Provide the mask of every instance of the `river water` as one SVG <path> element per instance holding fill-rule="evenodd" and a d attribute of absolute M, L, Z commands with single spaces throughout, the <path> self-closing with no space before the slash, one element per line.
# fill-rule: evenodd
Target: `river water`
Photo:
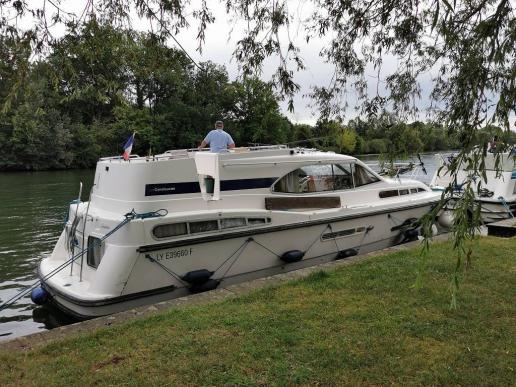
<path fill-rule="evenodd" d="M 36 272 L 37 265 L 42 258 L 50 254 L 63 228 L 63 223 L 70 201 L 78 197 L 79 183 L 83 182 L 83 200 L 87 200 L 95 170 L 74 170 L 72 171 L 30 172 L 0 173 L 0 304 L 8 300 L 26 287 L 37 281 Z M 29 294 L 11 306 L 0 311 L 0 341 L 74 322 L 74 320 L 51 307 L 38 307 L 31 302 Z M 420 174 L 415 177 L 428 183 L 435 170 L 434 154 L 422 155 L 428 175 Z M 369 164 L 377 163 L 377 155 L 366 155 L 358 158 Z"/>

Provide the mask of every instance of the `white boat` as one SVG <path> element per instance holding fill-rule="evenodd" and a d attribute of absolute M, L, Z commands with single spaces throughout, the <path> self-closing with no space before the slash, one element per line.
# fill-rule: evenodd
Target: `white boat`
<path fill-rule="evenodd" d="M 238 148 L 226 153 L 197 152 L 193 150 L 171 151 L 153 157 L 133 157 L 128 162 L 118 157 L 101 159 L 97 164 L 90 201 L 71 204 L 67 223 L 51 255 L 40 262 L 39 275 L 45 295 L 62 309 L 80 318 L 99 316 L 255 278 L 271 275 L 387 247 L 417 236 L 418 220 L 438 202 L 440 195 L 419 181 L 383 178 L 354 157 L 308 149 L 273 146 L 253 148 Z"/>
<path fill-rule="evenodd" d="M 435 155 L 437 168 L 429 186 L 436 191 L 445 191 L 448 186 L 454 190 L 450 196 L 450 200 L 441 214 L 440 223 L 449 227 L 453 221 L 453 210 L 457 199 L 461 197 L 464 185 L 469 182 L 473 182 L 472 186 L 475 190 L 475 202 L 480 205 L 481 220 L 485 223 L 494 222 L 516 216 L 516 160 L 514 153 L 507 152 L 498 154 L 488 153 L 485 157 L 485 168 L 481 171 L 475 171 L 465 163 L 461 164 L 455 177 L 451 175 L 448 169 L 453 155 Z M 482 180 L 481 173 L 486 173 L 487 183 Z M 499 158 L 499 170 L 497 173 L 496 160 L 497 154 Z M 447 216 L 448 220 L 442 219 Z M 480 182 L 480 189 L 477 188 Z"/>

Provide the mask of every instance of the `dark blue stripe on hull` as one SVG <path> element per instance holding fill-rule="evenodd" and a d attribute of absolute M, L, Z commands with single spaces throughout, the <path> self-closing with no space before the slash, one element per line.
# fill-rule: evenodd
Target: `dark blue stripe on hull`
<path fill-rule="evenodd" d="M 220 185 L 221 191 L 241 190 L 252 189 L 268 188 L 277 180 L 276 176 L 271 178 L 261 178 L 247 179 L 227 180 L 221 181 Z"/>
<path fill-rule="evenodd" d="M 200 187 L 198 182 L 179 182 L 177 183 L 170 183 L 148 184 L 145 187 L 145 196 L 168 195 L 183 194 L 196 193 L 200 193 Z M 271 177 L 269 178 L 240 179 L 220 181 L 221 191 L 243 190 L 252 189 L 269 188 L 277 178 L 275 177 Z"/>
<path fill-rule="evenodd" d="M 167 195 L 182 194 L 192 193 L 196 193 L 200 192 L 199 182 L 181 182 L 179 183 L 171 183 L 149 184 L 145 185 L 145 196 Z"/>

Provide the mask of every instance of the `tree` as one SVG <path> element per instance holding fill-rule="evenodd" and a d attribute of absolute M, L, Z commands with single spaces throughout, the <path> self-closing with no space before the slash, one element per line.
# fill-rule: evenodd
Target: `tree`
<path fill-rule="evenodd" d="M 32 170 L 36 169 L 65 168 L 71 165 L 73 161 L 73 155 L 70 151 L 71 140 L 70 123 L 69 117 L 60 113 L 56 108 L 48 108 L 45 99 L 45 78 L 36 82 L 31 82 L 31 87 L 25 90 L 25 100 L 18 107 L 12 117 L 12 133 L 7 143 L 6 152 L 11 154 L 12 165 L 23 164 L 26 169 Z"/>
<path fill-rule="evenodd" d="M 287 0 L 273 1 L 230 0 L 221 2 L 232 15 L 247 22 L 247 26 L 235 49 L 235 57 L 240 62 L 244 76 L 256 74 L 269 56 L 276 56 L 280 59 L 278 69 L 273 75 L 274 84 L 282 95 L 290 97 L 300 88 L 294 81 L 294 69 L 304 69 L 300 42 L 290 38 L 289 28 L 300 28 L 306 41 L 322 37 L 327 43 L 320 52 L 326 61 L 334 66 L 334 75 L 330 86 L 316 87 L 312 95 L 325 115 L 342 113 L 343 107 L 330 103 L 350 86 L 357 90 L 364 113 L 376 114 L 388 106 L 400 116 L 416 110 L 413 100 L 421 93 L 417 76 L 432 69 L 436 71 L 432 96 L 440 103 L 438 116 L 454 131 L 464 132 L 464 141 L 472 138 L 469 134 L 487 123 L 496 122 L 508 130 L 509 112 L 515 110 L 514 60 L 516 47 L 515 20 L 511 0 L 476 0 L 451 3 L 445 0 L 431 0 L 423 2 L 400 2 L 396 0 L 366 0 L 362 2 L 311 0 L 312 7 L 302 18 L 296 17 L 297 10 L 289 8 Z M 199 21 L 198 41 L 201 50 L 207 26 L 215 21 L 211 9 L 218 3 L 202 1 L 196 8 L 188 3 L 157 0 L 144 1 L 128 0 L 94 0 L 86 3 L 83 12 L 76 14 L 67 13 L 59 2 L 34 3 L 15 1 L 0 2 L 1 11 L 0 24 L 4 36 L 15 32 L 18 19 L 32 13 L 38 21 L 24 36 L 33 42 L 35 50 L 41 50 L 55 39 L 48 29 L 49 19 L 77 29 L 84 20 L 101 20 L 117 26 L 131 24 L 131 10 L 153 22 L 158 36 L 173 36 L 178 30 L 189 26 L 189 19 Z M 367 95 L 364 72 L 369 64 L 380 70 L 386 57 L 391 55 L 398 59 L 398 67 L 385 77 L 387 87 L 385 94 Z M 494 104 L 494 109 L 484 109 L 487 102 Z"/>
<path fill-rule="evenodd" d="M 129 81 L 129 75 L 126 70 L 128 37 L 124 32 L 99 23 L 94 18 L 79 28 L 73 28 L 61 39 L 55 42 L 51 53 L 48 59 L 57 88 L 62 97 L 62 102 L 66 110 L 75 115 L 74 119 L 89 124 L 96 120 L 102 120 L 112 114 L 113 109 L 123 101 L 123 94 Z"/>
<path fill-rule="evenodd" d="M 233 82 L 234 92 L 234 107 L 230 112 L 230 116 L 234 122 L 230 127 L 235 129 L 238 141 L 242 144 L 252 143 L 267 144 L 283 143 L 287 141 L 290 128 L 290 124 L 286 118 L 281 115 L 279 108 L 278 99 L 274 93 L 272 85 L 264 82 L 255 77 L 251 78 L 246 78 L 241 82 Z"/>

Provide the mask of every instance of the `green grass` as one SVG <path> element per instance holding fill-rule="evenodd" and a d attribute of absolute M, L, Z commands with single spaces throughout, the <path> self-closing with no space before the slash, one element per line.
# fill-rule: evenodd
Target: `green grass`
<path fill-rule="evenodd" d="M 0 353 L 0 385 L 81 385 L 102 384 L 151 385 L 317 385 L 514 385 L 516 312 L 516 239 L 482 238 L 475 251 L 471 267 L 462 273 L 457 310 L 450 309 L 450 285 L 455 263 L 449 243 L 432 245 L 421 288 L 414 289 L 420 249 L 397 252 L 327 272 L 318 271 L 304 279 L 260 290 L 238 298 L 203 306 L 172 310 L 163 314 L 48 345 L 28 352 Z"/>

